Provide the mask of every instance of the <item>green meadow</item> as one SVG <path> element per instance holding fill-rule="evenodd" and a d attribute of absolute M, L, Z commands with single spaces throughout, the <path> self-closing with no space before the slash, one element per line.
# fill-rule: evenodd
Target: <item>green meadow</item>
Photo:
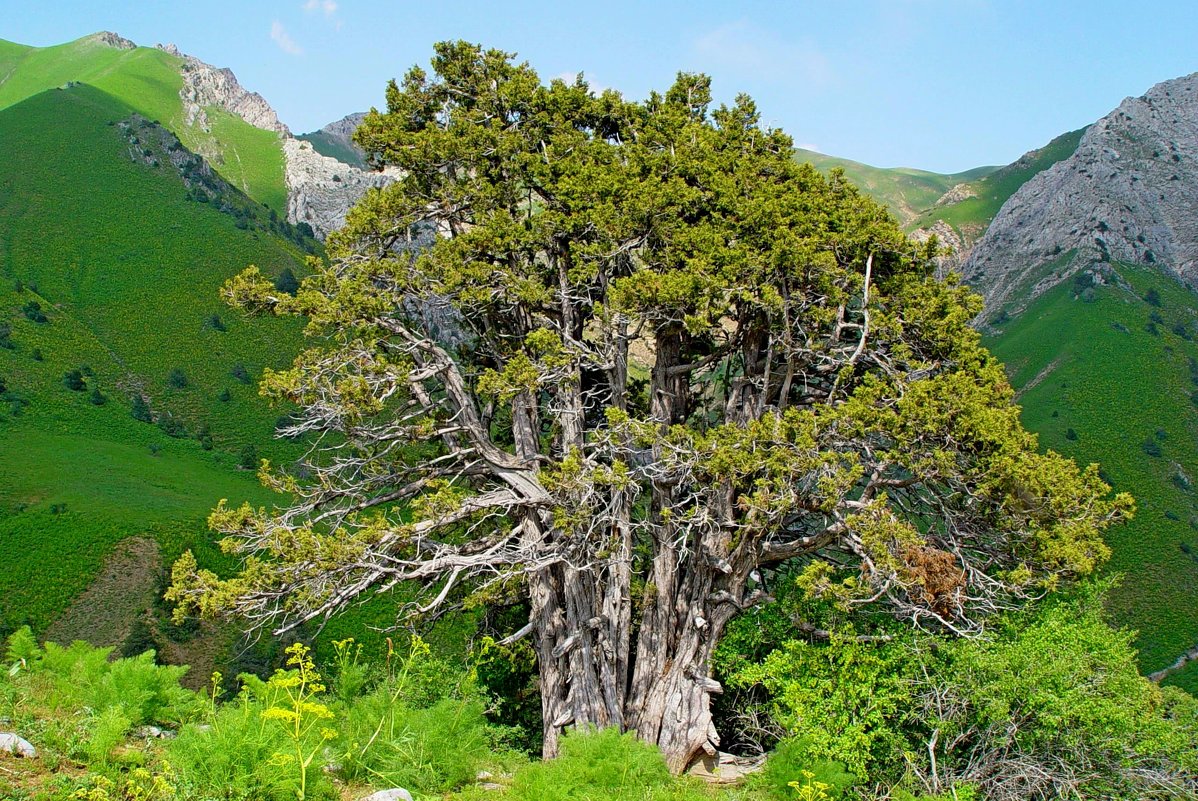
<path fill-rule="evenodd" d="M 957 184 L 975 181 L 1000 169 L 996 167 L 981 167 L 955 174 L 943 174 L 908 168 L 881 168 L 800 148 L 796 153 L 797 160 L 811 163 L 815 168 L 825 173 L 837 168 L 842 169 L 849 180 L 869 195 L 889 208 L 906 227 L 924 211 L 931 208 L 942 195 Z"/>
<path fill-rule="evenodd" d="M 936 208 L 929 208 L 917 217 L 911 228 L 930 226 L 938 220 L 943 220 L 972 242 L 978 239 L 1006 201 L 1025 183 L 1037 174 L 1074 153 L 1086 129 L 1082 128 L 1054 138 L 1051 142 L 1011 164 L 978 177 L 971 178 L 966 182 L 975 196 Z"/>
<path fill-rule="evenodd" d="M 1155 270 L 1115 264 L 1105 285 L 1095 286 L 1083 279 L 1061 285 L 1042 295 L 987 342 L 990 348 L 1005 363 L 1019 395 L 1025 425 L 1040 435 L 1042 446 L 1071 456 L 1084 463 L 1098 462 L 1111 485 L 1134 494 L 1139 508 L 1134 520 L 1107 533 L 1113 553 L 1108 569 L 1122 575 L 1122 584 L 1111 593 L 1108 607 L 1114 623 L 1137 630 L 1141 664 L 1147 673 L 1167 667 L 1180 654 L 1198 644 L 1198 618 L 1193 607 L 1198 591 L 1198 375 L 1198 304 L 1192 292 Z M 1198 672 L 1194 662 L 1165 681 L 1198 690 Z"/>
<path fill-rule="evenodd" d="M 296 459 L 303 446 L 271 437 L 282 410 L 269 408 L 257 394 L 256 381 L 263 367 L 287 365 L 300 347 L 300 331 L 293 321 L 245 318 L 219 301 L 220 284 L 252 262 L 269 274 L 300 270 L 304 252 L 269 228 L 269 211 L 242 197 L 196 202 L 165 153 L 132 153 L 129 137 L 117 123 L 133 114 L 131 106 L 93 87 L 78 85 L 37 95 L 0 111 L 0 332 L 7 331 L 0 358 L 0 537 L 6 564 L 0 575 L 0 628 L 26 622 L 44 628 L 88 584 L 115 543 L 134 534 L 157 539 L 167 564 L 185 548 L 198 547 L 208 562 L 216 560 L 203 520 L 219 498 L 269 503 L 251 471 L 239 468 L 247 444 L 274 460 Z M 157 423 L 133 419 L 134 398 L 144 399 Z M 246 215 L 257 207 L 253 226 L 227 209 Z"/>
<path fill-rule="evenodd" d="M 219 109 L 206 109 L 211 131 L 204 131 L 200 126 L 186 124 L 180 92 L 184 82 L 181 75 L 182 59 L 156 48 L 139 47 L 131 50 L 116 49 L 91 36 L 61 45 L 37 48 L 0 40 L 0 110 L 45 91 L 73 82 L 85 83 L 112 95 L 148 119 L 158 121 L 177 135 L 188 149 L 204 156 L 225 179 L 255 200 L 283 214 L 286 209 L 283 150 L 276 133 L 255 128 L 240 118 Z"/>

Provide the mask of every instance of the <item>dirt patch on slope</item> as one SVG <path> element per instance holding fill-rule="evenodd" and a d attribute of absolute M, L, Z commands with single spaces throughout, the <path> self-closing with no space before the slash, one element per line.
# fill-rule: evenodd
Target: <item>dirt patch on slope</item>
<path fill-rule="evenodd" d="M 157 541 L 142 537 L 131 537 L 119 542 L 107 557 L 97 578 L 75 599 L 64 613 L 50 626 L 45 635 L 46 640 L 66 644 L 76 640 L 83 640 L 100 647 L 120 647 L 128 638 L 135 620 L 154 604 L 163 571 L 163 564 Z"/>

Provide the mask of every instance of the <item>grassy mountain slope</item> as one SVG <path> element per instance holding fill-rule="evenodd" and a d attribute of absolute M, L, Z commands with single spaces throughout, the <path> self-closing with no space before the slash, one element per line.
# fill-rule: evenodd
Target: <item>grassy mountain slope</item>
<path fill-rule="evenodd" d="M 823 173 L 835 168 L 843 169 L 849 180 L 875 199 L 887 206 L 904 225 L 908 225 L 924 211 L 932 207 L 941 196 L 955 185 L 975 181 L 999 169 L 998 167 L 981 167 L 957 174 L 942 174 L 907 168 L 880 168 L 799 148 L 795 158 L 810 163 Z"/>
<path fill-rule="evenodd" d="M 317 153 L 349 165 L 364 169 L 367 165 L 360 152 L 345 144 L 341 139 L 331 136 L 322 129 L 314 132 L 298 135 L 298 139 L 310 142 Z"/>
<path fill-rule="evenodd" d="M 949 224 L 970 243 L 978 239 L 1006 201 L 1025 183 L 1035 175 L 1074 153 L 1086 128 L 1059 135 L 1043 147 L 1030 152 L 1011 164 L 977 178 L 968 181 L 968 187 L 975 195 L 954 203 L 929 209 L 918 216 L 911 227 L 927 227 L 940 220 Z"/>
<path fill-rule="evenodd" d="M 180 91 L 183 85 L 180 58 L 157 49 L 141 47 L 130 50 L 115 48 L 92 35 L 63 45 L 38 49 L 0 40 L 0 109 L 71 81 L 90 84 L 119 99 L 150 120 L 157 120 L 175 133 L 189 149 L 206 157 L 224 178 L 251 197 L 283 214 L 286 208 L 283 153 L 277 134 L 253 127 L 240 118 L 219 109 L 208 109 L 211 132 L 186 124 Z"/>
<path fill-rule="evenodd" d="M 251 382 L 264 366 L 286 364 L 301 345 L 298 327 L 283 320 L 246 320 L 219 303 L 220 283 L 253 262 L 269 274 L 298 266 L 302 251 L 277 233 L 268 211 L 232 190 L 200 203 L 181 170 L 194 170 L 194 156 L 171 149 L 172 137 L 155 137 L 156 126 L 128 124 L 132 106 L 92 87 L 77 85 L 40 94 L 0 111 L 0 331 L 11 330 L 0 346 L 0 506 L 0 539 L 5 557 L 0 573 L 0 628 L 25 620 L 43 628 L 94 577 L 103 556 L 122 538 L 149 533 L 160 542 L 167 563 L 185 547 L 199 546 L 212 559 L 203 520 L 220 497 L 267 502 L 251 473 L 235 469 L 242 446 L 253 443 L 264 457 L 292 459 L 300 446 L 270 439 L 279 412 L 265 407 Z M 169 413 L 184 429 L 169 437 L 161 427 L 132 418 L 130 403 L 141 394 L 159 417 Z M 63 375 L 81 369 L 84 390 L 68 389 Z M 195 435 L 209 428 L 214 448 L 206 451 Z M 107 402 L 97 406 L 90 395 L 96 388 Z"/>
<path fill-rule="evenodd" d="M 1112 485 L 1135 494 L 1139 508 L 1135 520 L 1108 533 L 1113 555 L 1109 569 L 1124 574 L 1123 583 L 1111 596 L 1110 609 L 1114 622 L 1138 630 L 1142 667 L 1148 672 L 1160 670 L 1198 642 L 1198 619 L 1192 603 L 1198 595 L 1198 470 L 1198 345 L 1198 297 L 1157 271 L 1117 264 L 1104 285 L 1092 286 L 1083 280 L 1059 286 L 1036 300 L 1025 312 L 1008 321 L 987 344 L 1006 364 L 1020 396 L 1025 426 L 1039 433 L 1043 445 L 1085 462 L 1099 462 Z M 1198 662 L 1165 680 L 1198 691 Z M 1159 297 L 1159 306 L 1143 300 Z"/>

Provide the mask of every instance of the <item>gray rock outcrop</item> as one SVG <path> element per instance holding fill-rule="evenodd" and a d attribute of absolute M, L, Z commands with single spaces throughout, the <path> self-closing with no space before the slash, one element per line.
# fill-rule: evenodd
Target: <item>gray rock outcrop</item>
<path fill-rule="evenodd" d="M 11 733 L 4 733 L 0 732 L 0 752 L 12 754 L 19 757 L 28 758 L 35 758 L 37 754 L 36 750 L 29 742 L 15 734 Z"/>
<path fill-rule="evenodd" d="M 107 31 L 102 31 L 91 35 L 88 39 L 100 44 L 117 49 L 124 50 L 131 50 L 136 49 L 137 45 L 133 42 L 113 32 Z"/>
<path fill-rule="evenodd" d="M 969 255 L 969 246 L 962 238 L 956 229 L 943 220 L 937 220 L 930 227 L 917 229 L 909 235 L 912 240 L 922 243 L 930 239 L 933 235 L 937 237 L 939 245 L 946 250 L 942 255 L 936 258 L 936 276 L 942 278 L 952 272 L 960 272 L 962 262 Z"/>
<path fill-rule="evenodd" d="M 283 141 L 286 164 L 286 178 L 288 193 L 287 217 L 293 223 L 307 222 L 321 239 L 342 225 L 349 210 L 370 188 L 384 186 L 394 180 L 396 174 L 368 172 L 317 153 L 309 142 L 287 137 Z"/>
<path fill-rule="evenodd" d="M 935 208 L 958 203 L 966 199 L 977 196 L 977 192 L 967 183 L 958 183 L 952 187 L 939 198 L 934 205 Z"/>
<path fill-rule="evenodd" d="M 365 162 L 365 154 L 352 140 L 353 134 L 367 115 L 363 112 L 358 112 L 346 116 L 325 126 L 318 131 L 308 135 L 312 137 L 319 136 L 331 143 L 335 143 L 349 152 L 356 154 L 360 162 Z"/>
<path fill-rule="evenodd" d="M 193 56 L 181 53 L 173 44 L 157 45 L 162 50 L 182 59 L 183 86 L 180 91 L 187 125 L 199 125 L 205 132 L 211 129 L 205 108 L 216 107 L 233 113 L 255 127 L 279 133 L 285 136 L 290 135 L 289 129 L 279 120 L 275 111 L 260 94 L 248 91 L 241 86 L 233 72 L 226 68 L 216 68 Z"/>
<path fill-rule="evenodd" d="M 184 84 L 180 92 L 187 125 L 197 125 L 207 132 L 210 128 L 206 108 L 217 107 L 233 113 L 255 127 L 280 134 L 285 163 L 285 179 L 288 193 L 287 220 L 294 224 L 306 222 L 321 239 L 342 225 L 349 210 L 369 188 L 384 185 L 393 179 L 389 174 L 368 172 L 317 153 L 310 144 L 296 139 L 262 96 L 242 88 L 232 71 L 214 67 L 167 44 L 158 47 L 183 59 L 182 73 Z M 321 130 L 351 146 L 350 137 L 365 114 L 353 114 Z"/>
<path fill-rule="evenodd" d="M 1043 292 L 1097 262 L 1117 261 L 1157 265 L 1189 283 L 1198 280 L 1198 103 L 1197 73 L 1156 85 L 1142 97 L 1130 98 L 1087 130 L 1074 154 L 1031 178 L 1003 206 L 962 267 L 965 280 L 986 297 L 986 314 L 1002 307 L 1019 308 Z"/>

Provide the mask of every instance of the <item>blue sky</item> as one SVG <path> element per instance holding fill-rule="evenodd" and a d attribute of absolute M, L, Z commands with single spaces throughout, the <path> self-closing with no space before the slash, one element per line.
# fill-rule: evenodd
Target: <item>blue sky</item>
<path fill-rule="evenodd" d="M 745 90 L 755 98 L 766 122 L 784 128 L 799 144 L 881 166 L 910 166 L 945 172 L 1008 162 L 1057 135 L 1096 120 L 1129 95 L 1140 95 L 1158 81 L 1198 71 L 1198 9 L 1192 0 L 1127 2 L 1044 0 L 840 0 L 773 2 L 591 2 L 587 3 L 331 0 L 157 2 L 153 0 L 0 1 L 0 38 L 41 46 L 60 43 L 100 30 L 113 30 L 145 46 L 168 41 L 212 64 L 231 67 L 244 85 L 263 94 L 295 132 L 309 131 L 345 114 L 380 104 L 386 80 L 429 58 L 433 41 L 461 38 L 516 52 L 546 78 L 583 71 L 593 83 L 639 98 L 652 89 L 665 89 L 679 70 L 708 72 L 720 100 Z"/>

